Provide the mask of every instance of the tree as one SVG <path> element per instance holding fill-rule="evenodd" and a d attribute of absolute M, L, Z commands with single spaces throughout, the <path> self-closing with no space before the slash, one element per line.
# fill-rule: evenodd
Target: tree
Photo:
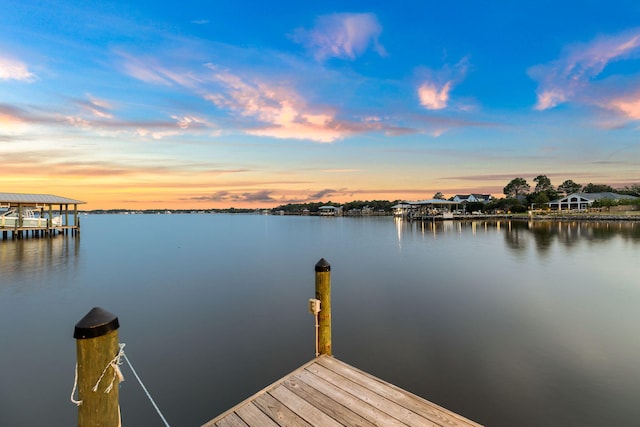
<path fill-rule="evenodd" d="M 444 200 L 446 199 L 442 192 L 438 192 L 434 194 L 433 199 Z"/>
<path fill-rule="evenodd" d="M 533 179 L 534 182 L 536 182 L 535 192 L 545 192 L 549 190 L 554 190 L 554 188 L 549 178 L 545 175 L 540 175 Z"/>
<path fill-rule="evenodd" d="M 538 192 L 533 200 L 533 204 L 538 208 L 543 208 L 548 207 L 549 199 L 547 192 L 543 191 L 542 192 Z"/>
<path fill-rule="evenodd" d="M 594 193 L 609 192 L 613 192 L 613 188 L 607 185 L 601 184 L 595 184 L 589 183 L 583 187 L 582 191 L 586 193 Z"/>
<path fill-rule="evenodd" d="M 468 202 L 464 204 L 464 207 L 467 213 L 473 212 L 476 211 L 485 211 L 486 208 L 485 203 L 481 202 Z"/>
<path fill-rule="evenodd" d="M 504 187 L 503 192 L 507 197 L 511 197 L 516 198 L 521 195 L 527 194 L 530 189 L 530 185 L 526 181 L 524 178 L 515 178 Z"/>
<path fill-rule="evenodd" d="M 558 187 L 558 191 L 563 193 L 567 195 L 577 192 L 581 189 L 581 184 L 578 184 L 571 180 L 566 180 L 559 186 Z"/>
<path fill-rule="evenodd" d="M 554 200 L 558 198 L 558 193 L 554 187 L 551 183 L 550 179 L 545 175 L 540 175 L 533 179 L 537 183 L 533 194 L 528 194 L 528 200 L 529 204 L 533 203 L 539 206 L 545 203 L 549 202 L 549 200 Z M 546 202 L 541 201 L 546 199 Z"/>

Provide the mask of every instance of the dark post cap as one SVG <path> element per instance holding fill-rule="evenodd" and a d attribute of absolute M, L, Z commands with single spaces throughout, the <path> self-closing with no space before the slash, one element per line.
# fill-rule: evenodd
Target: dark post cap
<path fill-rule="evenodd" d="M 330 264 L 323 258 L 321 258 L 315 266 L 315 271 L 318 272 L 329 272 L 331 269 Z"/>
<path fill-rule="evenodd" d="M 119 328 L 119 322 L 117 316 L 99 307 L 95 307 L 90 311 L 76 324 L 73 337 L 76 339 L 81 339 L 94 338 L 106 335 L 106 334 Z"/>

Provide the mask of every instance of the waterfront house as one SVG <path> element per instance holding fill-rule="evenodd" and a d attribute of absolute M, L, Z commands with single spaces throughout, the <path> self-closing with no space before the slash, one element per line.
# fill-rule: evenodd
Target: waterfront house
<path fill-rule="evenodd" d="M 614 202 L 618 202 L 622 200 L 637 200 L 638 197 L 609 192 L 602 192 L 600 193 L 573 193 L 563 198 L 552 201 L 548 203 L 551 210 L 585 210 L 592 206 L 595 201 L 600 200 L 608 200 Z"/>
<path fill-rule="evenodd" d="M 474 194 L 457 195 L 453 196 L 451 200 L 458 203 L 477 202 L 487 203 L 491 200 L 492 196 L 489 194 L 484 194 L 472 193 Z"/>

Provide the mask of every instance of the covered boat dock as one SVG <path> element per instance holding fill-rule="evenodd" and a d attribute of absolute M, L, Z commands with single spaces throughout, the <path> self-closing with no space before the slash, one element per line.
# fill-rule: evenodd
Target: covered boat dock
<path fill-rule="evenodd" d="M 78 214 L 78 205 L 87 203 L 83 201 L 47 194 L 4 193 L 0 193 L 0 228 L 3 240 L 9 239 L 9 232 L 12 239 L 20 239 L 30 237 L 51 237 L 57 234 L 69 234 L 76 235 L 80 229 L 80 222 Z"/>
<path fill-rule="evenodd" d="M 434 220 L 453 219 L 456 211 L 461 203 L 459 202 L 440 199 L 427 199 L 429 200 L 414 201 L 410 201 L 399 204 L 392 207 L 394 211 L 394 216 L 405 218 L 411 220 Z"/>

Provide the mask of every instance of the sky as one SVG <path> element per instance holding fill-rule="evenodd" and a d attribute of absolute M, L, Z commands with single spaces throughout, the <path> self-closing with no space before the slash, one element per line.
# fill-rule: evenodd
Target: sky
<path fill-rule="evenodd" d="M 514 178 L 523 177 L 534 187 L 533 178 L 545 174 L 556 187 L 568 178 L 580 184 L 606 184 L 618 188 L 640 183 L 640 3 L 636 1 L 484 1 L 480 0 L 332 1 L 217 1 L 2 0 L 0 27 L 0 192 L 52 194 L 85 201 L 88 209 L 271 207 L 291 203 L 364 200 L 422 200 L 441 192 L 448 198 L 457 194 L 482 193 L 503 197 L 503 188 Z"/>

